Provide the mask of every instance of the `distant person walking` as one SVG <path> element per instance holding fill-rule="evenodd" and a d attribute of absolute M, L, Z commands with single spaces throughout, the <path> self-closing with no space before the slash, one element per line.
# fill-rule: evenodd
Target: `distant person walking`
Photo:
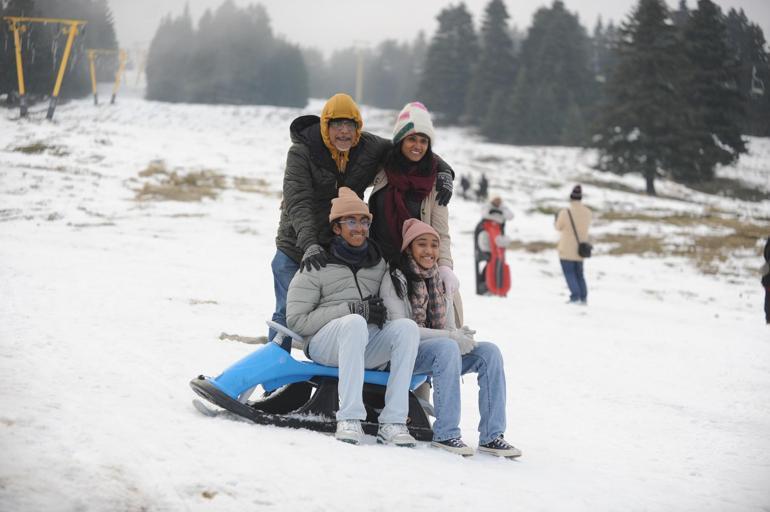
<path fill-rule="evenodd" d="M 477 200 L 482 202 L 487 200 L 488 196 L 488 186 L 489 184 L 485 174 L 482 173 L 479 183 L 477 191 Z"/>
<path fill-rule="evenodd" d="M 764 256 L 765 262 L 762 268 L 763 277 L 761 278 L 761 282 L 765 290 L 765 296 L 764 307 L 766 323 L 770 325 L 770 238 L 769 236 L 764 248 Z"/>
<path fill-rule="evenodd" d="M 469 190 L 471 185 L 470 181 L 466 175 L 462 175 L 461 180 L 462 198 L 466 200 L 468 199 L 467 194 L 468 190 Z"/>
<path fill-rule="evenodd" d="M 555 228 L 560 232 L 560 238 L 557 247 L 561 265 L 570 293 L 569 303 L 586 305 L 587 301 L 587 288 L 584 276 L 583 261 L 586 256 L 579 253 L 579 245 L 583 242 L 587 243 L 589 227 L 591 223 L 592 213 L 590 209 L 582 204 L 582 186 L 578 184 L 573 189 L 570 195 L 570 206 L 558 212 L 555 223 Z"/>

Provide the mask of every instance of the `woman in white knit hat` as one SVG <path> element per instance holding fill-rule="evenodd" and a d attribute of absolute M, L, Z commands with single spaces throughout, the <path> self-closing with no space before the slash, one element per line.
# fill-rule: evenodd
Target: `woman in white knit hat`
<path fill-rule="evenodd" d="M 441 240 L 438 267 L 449 294 L 453 296 L 459 287 L 459 281 L 454 272 L 450 244 L 447 207 L 440 199 L 436 190 L 437 180 L 449 179 L 449 175 L 437 174 L 437 161 L 432 150 L 435 139 L 435 132 L 430 114 L 421 102 L 411 102 L 402 109 L 395 123 L 392 140 L 394 145 L 387 157 L 382 168 L 374 179 L 369 205 L 374 217 L 370 235 L 382 248 L 385 259 L 390 262 L 398 259 L 402 240 L 402 226 L 407 219 L 416 218 L 428 224 L 438 232 Z M 462 323 L 461 304 L 457 295 L 457 323 Z"/>

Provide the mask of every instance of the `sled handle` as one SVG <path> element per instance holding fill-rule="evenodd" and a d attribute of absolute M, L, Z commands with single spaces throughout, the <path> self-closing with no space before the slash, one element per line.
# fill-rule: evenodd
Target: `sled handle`
<path fill-rule="evenodd" d="M 296 340 L 299 342 L 304 344 L 304 338 L 288 328 L 271 320 L 266 320 L 267 327 L 274 329 L 276 332 L 276 336 L 271 340 L 290 354 L 292 346 L 292 340 Z"/>

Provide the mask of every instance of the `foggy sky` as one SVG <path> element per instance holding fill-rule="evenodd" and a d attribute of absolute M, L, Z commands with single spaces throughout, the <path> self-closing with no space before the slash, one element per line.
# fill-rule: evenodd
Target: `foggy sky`
<path fill-rule="evenodd" d="M 258 2 L 267 8 L 274 33 L 303 46 L 315 46 L 328 56 L 333 50 L 348 47 L 354 44 L 375 46 L 385 38 L 411 42 L 421 29 L 429 39 L 438 26 L 435 17 L 443 7 L 460 2 L 441 0 L 234 0 L 239 7 Z M 185 3 L 189 4 L 192 19 L 196 25 L 206 8 L 215 9 L 225 0 L 108 0 L 114 16 L 117 35 L 120 46 L 126 48 L 147 48 L 163 16 L 170 13 L 177 17 L 183 10 Z M 591 32 L 599 15 L 604 21 L 613 20 L 617 24 L 625 19 L 636 4 L 637 0 L 563 0 L 569 11 L 578 13 L 581 23 Z M 714 0 L 725 12 L 731 8 L 744 9 L 748 18 L 762 27 L 766 39 L 770 41 L 770 0 Z M 541 6 L 550 6 L 553 0 L 504 0 L 511 19 L 508 21 L 523 31 L 530 26 L 533 13 Z M 478 28 L 489 0 L 464 0 Z M 698 0 L 687 0 L 688 7 L 694 9 Z M 676 8 L 679 0 L 668 0 L 669 7 Z"/>

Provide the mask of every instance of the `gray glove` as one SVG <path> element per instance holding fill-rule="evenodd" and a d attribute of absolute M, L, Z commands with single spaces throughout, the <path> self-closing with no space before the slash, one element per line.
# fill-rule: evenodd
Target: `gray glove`
<path fill-rule="evenodd" d="M 300 273 L 304 270 L 310 271 L 312 267 L 319 271 L 321 267 L 325 267 L 328 262 L 328 256 L 325 250 L 319 244 L 311 244 L 304 252 L 300 265 Z"/>
<path fill-rule="evenodd" d="M 438 171 L 437 174 L 436 181 L 437 201 L 439 205 L 446 206 L 449 202 L 453 193 L 453 177 L 450 172 L 442 171 Z"/>
<path fill-rule="evenodd" d="M 387 317 L 387 309 L 383 303 L 383 299 L 378 297 L 368 297 L 362 300 L 348 302 L 349 309 L 352 314 L 358 314 L 364 317 L 369 324 L 375 324 L 381 329 Z"/>
<path fill-rule="evenodd" d="M 450 331 L 449 337 L 457 342 L 460 350 L 460 354 L 464 355 L 472 351 L 476 347 L 477 343 L 473 338 L 475 331 L 465 326 L 461 328 Z"/>

